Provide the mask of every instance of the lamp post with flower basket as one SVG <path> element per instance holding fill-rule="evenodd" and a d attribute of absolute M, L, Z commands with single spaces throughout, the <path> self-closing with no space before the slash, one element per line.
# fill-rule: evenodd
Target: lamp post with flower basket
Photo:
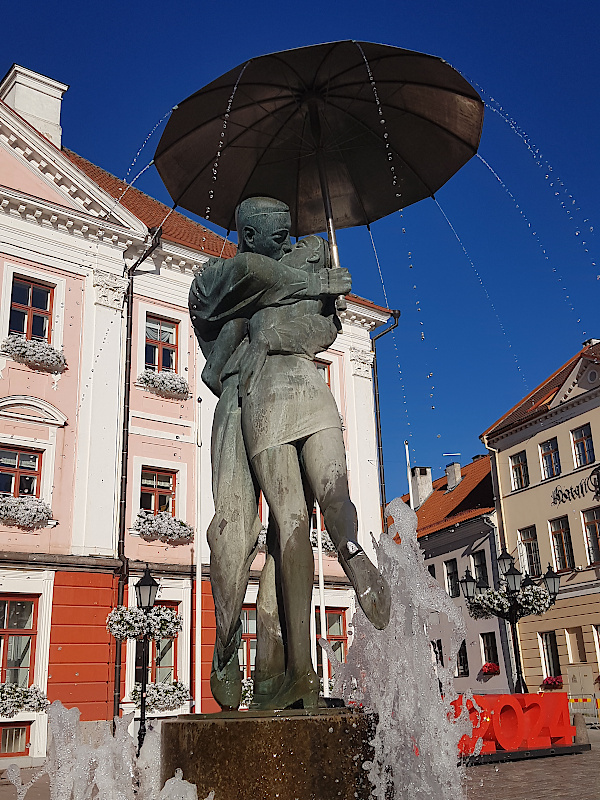
<path fill-rule="evenodd" d="M 537 585 L 528 574 L 523 575 L 515 566 L 513 557 L 504 550 L 497 559 L 502 577 L 500 588 L 496 590 L 490 588 L 481 581 L 476 581 L 468 568 L 460 582 L 470 615 L 476 619 L 489 618 L 493 616 L 506 620 L 510 625 L 515 661 L 515 670 L 514 693 L 527 693 L 528 689 L 523 675 L 517 629 L 517 622 L 523 617 L 533 614 L 543 614 L 556 602 L 560 584 L 560 576 L 553 571 L 549 563 L 547 571 Z"/>
<path fill-rule="evenodd" d="M 146 705 L 147 687 L 149 651 L 149 637 L 146 629 L 143 637 L 142 656 L 142 666 L 140 700 L 140 722 L 138 734 L 138 757 L 144 741 L 146 733 Z M 154 606 L 159 586 L 151 574 L 147 565 L 143 575 L 135 585 L 137 605 L 147 616 Z"/>

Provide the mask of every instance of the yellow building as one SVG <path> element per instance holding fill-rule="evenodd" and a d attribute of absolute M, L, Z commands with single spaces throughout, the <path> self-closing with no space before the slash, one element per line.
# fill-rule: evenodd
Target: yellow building
<path fill-rule="evenodd" d="M 500 531 L 508 550 L 521 570 L 539 579 L 549 564 L 561 575 L 561 588 L 556 602 L 545 615 L 525 617 L 519 624 L 524 674 L 530 692 L 538 691 L 545 677 L 562 675 L 564 686 L 572 698 L 590 698 L 576 708 L 595 713 L 600 659 L 600 339 L 589 339 L 579 352 L 483 433 L 481 437 L 492 456 L 492 471 Z"/>

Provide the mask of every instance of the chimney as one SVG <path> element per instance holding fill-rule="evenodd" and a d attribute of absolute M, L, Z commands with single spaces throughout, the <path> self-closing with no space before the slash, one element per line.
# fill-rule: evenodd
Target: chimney
<path fill-rule="evenodd" d="M 20 66 L 13 64 L 8 73 L 0 83 L 0 98 L 8 106 L 22 117 L 60 149 L 62 132 L 60 121 L 62 96 L 69 87 L 66 85 Z"/>
<path fill-rule="evenodd" d="M 411 479 L 413 498 L 415 509 L 419 508 L 433 492 L 431 468 L 427 467 L 411 467 Z"/>
<path fill-rule="evenodd" d="M 445 473 L 447 478 L 447 491 L 452 491 L 460 482 L 462 480 L 460 463 L 456 462 L 452 462 L 451 464 L 447 465 L 445 469 Z"/>

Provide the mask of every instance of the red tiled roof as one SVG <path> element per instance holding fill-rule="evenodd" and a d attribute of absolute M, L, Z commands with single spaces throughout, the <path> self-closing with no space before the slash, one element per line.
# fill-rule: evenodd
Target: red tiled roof
<path fill-rule="evenodd" d="M 169 207 L 133 187 L 128 188 L 126 183 L 70 150 L 63 148 L 63 154 L 101 188 L 115 199 L 121 198 L 120 203 L 132 213 L 149 228 L 159 226 L 170 211 Z M 236 245 L 227 241 L 223 249 L 224 239 L 181 213 L 174 211 L 164 223 L 162 239 L 211 255 L 230 257 L 236 253 Z"/>
<path fill-rule="evenodd" d="M 495 436 L 510 429 L 514 426 L 544 414 L 548 409 L 557 392 L 581 358 L 584 357 L 595 363 L 600 363 L 600 344 L 594 344 L 584 347 L 568 361 L 486 430 L 481 434 L 480 438 Z"/>
<path fill-rule="evenodd" d="M 418 538 L 493 511 L 494 507 L 490 460 L 489 456 L 484 456 L 462 467 L 461 471 L 462 481 L 451 491 L 447 491 L 447 479 L 445 475 L 433 482 L 433 492 L 425 501 L 417 511 L 418 524 L 417 531 Z M 410 497 L 406 495 L 402 498 L 406 503 Z"/>

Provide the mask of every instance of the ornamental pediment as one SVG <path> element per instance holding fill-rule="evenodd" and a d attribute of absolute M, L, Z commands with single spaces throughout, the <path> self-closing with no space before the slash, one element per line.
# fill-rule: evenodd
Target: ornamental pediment
<path fill-rule="evenodd" d="M 549 405 L 549 409 L 553 409 L 563 404 L 572 400 L 576 397 L 590 391 L 600 388 L 600 365 L 593 360 L 583 357 L 576 363 L 571 372 L 563 383 L 558 389 L 552 401 Z"/>

